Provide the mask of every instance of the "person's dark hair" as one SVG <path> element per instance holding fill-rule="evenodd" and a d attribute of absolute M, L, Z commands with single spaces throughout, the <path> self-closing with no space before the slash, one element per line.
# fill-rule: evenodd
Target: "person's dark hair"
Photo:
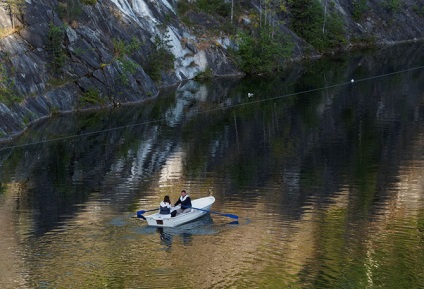
<path fill-rule="evenodd" d="M 181 193 L 184 193 L 182 192 L 186 193 L 186 190 L 182 190 Z"/>
<path fill-rule="evenodd" d="M 165 196 L 163 201 L 169 203 L 171 203 L 170 199 L 168 195 Z"/>

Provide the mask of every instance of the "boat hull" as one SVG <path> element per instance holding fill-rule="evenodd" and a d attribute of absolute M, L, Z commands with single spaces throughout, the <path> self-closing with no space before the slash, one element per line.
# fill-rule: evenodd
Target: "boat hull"
<path fill-rule="evenodd" d="M 197 219 L 206 214 L 207 214 L 215 200 L 216 199 L 212 196 L 192 200 L 192 208 L 189 212 L 181 213 L 174 217 L 169 214 L 165 215 L 156 213 L 150 215 L 146 215 L 145 218 L 149 226 L 160 227 L 176 227 L 180 225 L 184 224 Z M 173 209 L 177 209 L 180 207 L 178 206 Z"/>

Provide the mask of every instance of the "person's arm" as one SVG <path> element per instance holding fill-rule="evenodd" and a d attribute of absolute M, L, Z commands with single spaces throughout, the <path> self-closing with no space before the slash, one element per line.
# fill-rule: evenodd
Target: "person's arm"
<path fill-rule="evenodd" d="M 174 205 L 175 206 L 176 206 L 181 203 L 181 201 L 179 197 L 177 201 Z"/>

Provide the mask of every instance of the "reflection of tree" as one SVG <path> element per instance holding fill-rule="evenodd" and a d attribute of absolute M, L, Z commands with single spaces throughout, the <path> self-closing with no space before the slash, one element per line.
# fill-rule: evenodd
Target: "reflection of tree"
<path fill-rule="evenodd" d="M 34 224 L 40 228 L 33 228 L 36 233 L 44 233 L 55 228 L 63 219 L 63 214 L 70 218 L 83 207 L 74 204 L 85 204 L 92 194 L 110 194 L 110 201 L 116 204 L 115 209 L 127 208 L 129 203 L 136 202 L 135 194 L 140 193 L 135 187 L 125 195 L 126 201 L 122 200 L 123 195 L 101 190 L 103 186 L 107 186 L 110 181 L 124 183 L 132 179 L 142 179 L 159 168 L 170 150 L 169 143 L 162 140 L 167 139 L 172 139 L 177 132 L 163 130 L 159 135 L 160 125 L 139 125 L 147 119 L 153 121 L 162 117 L 164 112 L 173 104 L 174 99 L 169 97 L 158 100 L 154 104 L 146 102 L 142 107 L 135 106 L 127 110 L 84 113 L 59 117 L 42 125 L 42 133 L 28 131 L 20 137 L 15 140 L 14 144 L 33 143 L 41 143 L 15 149 L 6 155 L 7 150 L 2 151 L 0 180 L 5 183 L 11 182 L 9 171 L 18 171 L 14 176 L 16 182 L 23 182 L 30 179 L 32 191 L 29 195 L 31 208 L 38 212 Z M 53 139 L 72 135 L 64 140 L 45 142 L 46 139 Z M 81 134 L 86 136 L 76 137 Z"/>
<path fill-rule="evenodd" d="M 393 288 L 420 288 L 424 282 L 424 275 L 422 271 L 424 264 L 424 253 L 422 249 L 424 236 L 423 231 L 418 231 L 419 225 L 416 223 L 423 222 L 424 218 L 423 209 L 417 218 L 412 218 L 408 216 L 393 218 L 387 225 L 383 234 L 377 236 L 372 242 L 372 256 L 370 256 L 378 266 L 373 266 L 372 269 L 373 282 L 376 287 L 383 287 L 389 284 L 395 284 Z M 384 247 L 378 245 L 385 244 Z"/>
<path fill-rule="evenodd" d="M 345 236 L 350 233 L 351 228 L 348 225 L 347 207 L 335 205 L 326 210 L 321 214 L 317 215 L 315 219 L 316 225 L 312 234 L 314 238 L 315 250 L 315 255 L 304 265 L 302 270 L 299 274 L 302 285 L 315 284 L 319 288 L 342 288 L 349 284 L 361 284 L 365 275 L 363 262 L 366 257 L 365 253 L 366 249 L 361 242 L 349 241 Z M 327 272 L 333 272 L 332 278 L 327 278 Z M 352 262 L 352 255 L 359 259 Z M 361 232 L 356 232 L 358 237 Z"/>

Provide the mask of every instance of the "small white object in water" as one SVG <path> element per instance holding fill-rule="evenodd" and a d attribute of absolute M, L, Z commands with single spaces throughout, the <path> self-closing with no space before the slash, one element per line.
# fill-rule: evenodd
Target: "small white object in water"
<path fill-rule="evenodd" d="M 352 84 L 354 81 L 354 79 L 351 79 Z"/>
<path fill-rule="evenodd" d="M 255 94 L 252 93 L 248 93 L 248 97 L 251 97 Z"/>

